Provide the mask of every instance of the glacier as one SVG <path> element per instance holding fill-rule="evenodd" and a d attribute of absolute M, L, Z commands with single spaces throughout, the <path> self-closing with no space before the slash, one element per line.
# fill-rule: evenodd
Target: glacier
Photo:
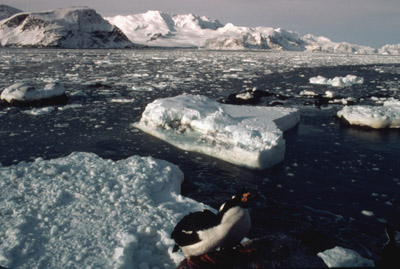
<path fill-rule="evenodd" d="M 105 19 L 119 27 L 128 37 L 132 42 L 146 46 L 165 47 L 202 48 L 206 49 L 225 50 L 262 49 L 279 51 L 283 50 L 337 53 L 368 54 L 389 54 L 400 55 L 400 50 L 399 45 L 387 45 L 379 49 L 343 42 L 335 42 L 326 37 L 319 37 L 309 34 L 302 36 L 299 33 L 279 28 L 275 29 L 271 27 L 250 27 L 236 26 L 231 23 L 221 24 L 218 20 L 214 20 L 206 17 L 192 14 L 180 15 L 153 10 L 144 13 L 128 15 L 119 15 L 112 17 L 105 17 Z"/>

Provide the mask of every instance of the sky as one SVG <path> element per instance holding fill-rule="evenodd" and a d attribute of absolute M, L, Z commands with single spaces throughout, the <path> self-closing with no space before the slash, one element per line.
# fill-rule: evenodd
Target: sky
<path fill-rule="evenodd" d="M 106 1 L 94 0 L 0 0 L 1 3 L 26 11 L 36 12 L 71 6 L 87 6 L 94 9 L 103 16 L 127 15 L 141 13 L 151 10 L 156 10 L 178 14 L 192 13 L 218 20 L 222 23 L 232 23 L 237 26 L 265 26 L 295 31 L 302 35 L 310 33 L 314 35 L 327 37 L 336 42 L 345 42 L 379 48 L 387 44 L 400 44 L 400 0 L 394 0 L 110 0 Z"/>

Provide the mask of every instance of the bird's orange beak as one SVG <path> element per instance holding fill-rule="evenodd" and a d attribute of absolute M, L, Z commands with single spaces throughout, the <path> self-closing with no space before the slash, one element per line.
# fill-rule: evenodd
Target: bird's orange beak
<path fill-rule="evenodd" d="M 241 202 L 245 203 L 246 202 L 247 202 L 251 194 L 249 193 L 251 192 L 246 192 L 248 193 L 244 193 L 242 197 Z"/>

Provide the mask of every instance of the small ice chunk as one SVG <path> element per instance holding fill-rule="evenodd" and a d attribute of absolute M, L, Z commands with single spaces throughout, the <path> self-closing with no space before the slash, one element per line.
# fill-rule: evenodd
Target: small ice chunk
<path fill-rule="evenodd" d="M 313 91 L 309 90 L 304 90 L 300 92 L 300 95 L 303 96 L 314 96 L 318 95 Z"/>
<path fill-rule="evenodd" d="M 365 258 L 355 251 L 350 249 L 344 248 L 337 246 L 332 249 L 326 250 L 317 254 L 325 263 L 329 268 L 336 267 L 374 267 L 375 265 L 373 261 Z"/>
<path fill-rule="evenodd" d="M 25 83 L 17 83 L 5 88 L 1 94 L 0 99 L 10 103 L 14 100 L 14 101 L 18 101 L 25 102 L 34 101 L 60 96 L 64 94 L 65 90 L 64 86 L 61 83 L 57 82 L 48 84 L 42 89 L 38 89 L 32 86 Z"/>
<path fill-rule="evenodd" d="M 374 213 L 371 211 L 366 210 L 362 210 L 361 213 L 363 215 L 370 217 L 374 216 Z"/>
<path fill-rule="evenodd" d="M 330 91 L 325 91 L 325 93 L 324 97 L 329 98 L 334 98 L 336 96 L 334 92 Z"/>
<path fill-rule="evenodd" d="M 238 94 L 237 93 L 236 98 L 244 100 L 249 100 L 255 97 L 254 96 L 251 92 L 246 92 L 244 93 Z"/>
<path fill-rule="evenodd" d="M 48 114 L 54 111 L 55 109 L 55 107 L 45 107 L 41 108 L 35 108 L 21 112 L 23 113 L 34 116 L 38 116 Z"/>
<path fill-rule="evenodd" d="M 309 80 L 309 83 L 312 84 L 327 85 L 328 83 L 328 79 L 324 77 L 319 75 L 320 76 L 315 77 L 311 77 Z"/>
<path fill-rule="evenodd" d="M 345 77 L 335 77 L 332 79 L 328 79 L 322 76 L 312 77 L 309 79 L 309 83 L 311 84 L 324 85 L 336 87 L 347 87 L 358 84 L 362 84 L 364 83 L 364 79 L 362 77 L 358 77 L 354 75 L 348 75 Z"/>

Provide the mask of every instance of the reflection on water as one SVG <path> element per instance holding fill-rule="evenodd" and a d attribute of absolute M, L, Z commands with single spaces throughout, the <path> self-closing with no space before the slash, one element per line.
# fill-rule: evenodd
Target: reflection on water
<path fill-rule="evenodd" d="M 359 143 L 367 147 L 373 148 L 377 150 L 384 148 L 384 150 L 388 153 L 398 154 L 400 150 L 400 130 L 398 129 L 385 130 L 363 129 L 351 127 L 352 128 L 343 128 L 342 132 L 343 132 L 349 137 L 353 139 L 355 143 Z"/>

